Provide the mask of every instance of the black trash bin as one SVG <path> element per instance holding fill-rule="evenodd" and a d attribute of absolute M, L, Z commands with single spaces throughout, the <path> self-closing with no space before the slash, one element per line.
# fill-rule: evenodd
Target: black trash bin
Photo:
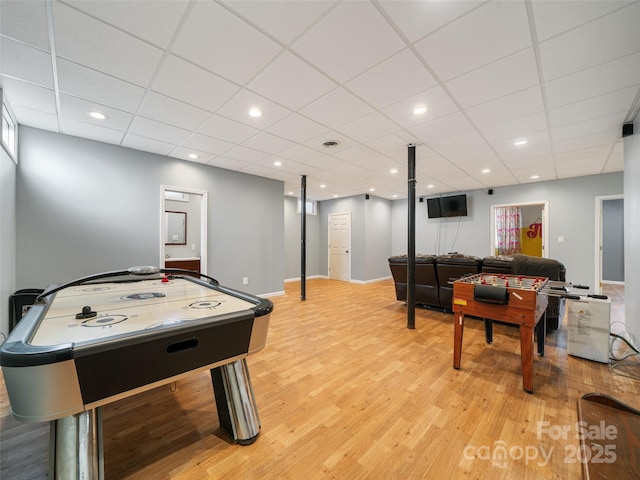
<path fill-rule="evenodd" d="M 21 289 L 10 295 L 9 302 L 9 331 L 12 330 L 33 304 L 38 296 L 43 293 L 44 290 L 40 289 Z"/>

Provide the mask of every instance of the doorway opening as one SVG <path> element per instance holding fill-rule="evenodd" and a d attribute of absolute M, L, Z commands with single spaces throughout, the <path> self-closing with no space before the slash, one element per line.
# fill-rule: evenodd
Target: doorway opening
<path fill-rule="evenodd" d="M 597 293 L 602 293 L 603 287 L 607 284 L 624 286 L 624 195 L 609 195 L 595 197 L 595 231 L 596 235 L 595 242 L 596 247 L 594 268 L 595 274 L 595 282 Z"/>
<path fill-rule="evenodd" d="M 512 255 L 517 253 L 540 257 L 547 258 L 548 230 L 548 201 L 516 203 L 491 206 L 491 240 L 492 250 L 491 255 Z"/>
<path fill-rule="evenodd" d="M 194 270 L 198 269 L 203 274 L 207 275 L 207 215 L 208 195 L 207 191 L 162 185 L 160 190 L 160 253 L 159 266 L 164 267 L 174 267 Z M 178 216 L 181 221 L 175 221 Z"/>

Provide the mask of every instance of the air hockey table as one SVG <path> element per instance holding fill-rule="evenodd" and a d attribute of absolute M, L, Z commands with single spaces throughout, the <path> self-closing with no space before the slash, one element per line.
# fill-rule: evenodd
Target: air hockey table
<path fill-rule="evenodd" d="M 46 289 L 0 347 L 0 361 L 13 416 L 24 422 L 51 421 L 50 476 L 57 479 L 78 478 L 89 479 L 104 478 L 101 406 L 174 381 L 192 373 L 210 370 L 220 426 L 239 444 L 252 444 L 259 435 L 260 422 L 245 357 L 260 350 L 265 346 L 273 304 L 268 300 L 222 286 L 213 278 L 178 269 L 161 269 L 154 267 L 135 267 L 125 270 L 98 274 Z"/>

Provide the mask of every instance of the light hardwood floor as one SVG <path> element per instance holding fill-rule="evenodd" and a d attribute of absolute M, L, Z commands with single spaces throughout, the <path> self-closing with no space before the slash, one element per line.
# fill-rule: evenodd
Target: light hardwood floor
<path fill-rule="evenodd" d="M 461 369 L 452 369 L 453 335 L 452 315 L 418 308 L 415 330 L 406 329 L 406 305 L 396 300 L 392 280 L 365 285 L 317 279 L 307 281 L 307 301 L 300 301 L 299 282 L 286 283 L 286 295 L 272 299 L 275 305 L 267 348 L 247 359 L 262 423 L 262 432 L 255 443 L 248 446 L 232 445 L 219 427 L 209 374 L 196 374 L 178 382 L 173 392 L 168 385 L 110 404 L 104 408 L 105 456 L 107 479 L 565 479 L 581 479 L 581 468 L 576 456 L 577 398 L 588 392 L 603 392 L 637 408 L 640 382 L 610 373 L 609 366 L 566 355 L 566 326 L 548 334 L 545 358 L 535 357 L 534 394 L 522 390 L 518 333 L 514 327 L 494 324 L 494 344 L 486 345 L 480 320 L 466 320 Z M 45 478 L 47 467 L 47 424 L 21 424 L 10 417 L 4 384 L 0 388 L 0 478 L 13 480 Z M 490 457 L 503 447 L 507 456 L 495 460 Z M 552 434 L 563 428 L 567 431 L 566 438 Z"/>

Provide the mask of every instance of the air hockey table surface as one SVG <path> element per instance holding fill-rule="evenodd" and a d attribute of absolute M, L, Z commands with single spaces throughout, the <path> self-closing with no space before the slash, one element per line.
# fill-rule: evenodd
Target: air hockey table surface
<path fill-rule="evenodd" d="M 174 381 L 181 376 L 196 371 L 210 369 L 242 359 L 265 346 L 272 304 L 269 300 L 241 292 L 191 276 L 192 275 L 170 275 L 70 285 L 53 293 L 45 291 L 11 333 L 0 349 L 0 360 L 13 416 L 21 421 L 48 421 L 96 408 L 116 400 Z"/>

